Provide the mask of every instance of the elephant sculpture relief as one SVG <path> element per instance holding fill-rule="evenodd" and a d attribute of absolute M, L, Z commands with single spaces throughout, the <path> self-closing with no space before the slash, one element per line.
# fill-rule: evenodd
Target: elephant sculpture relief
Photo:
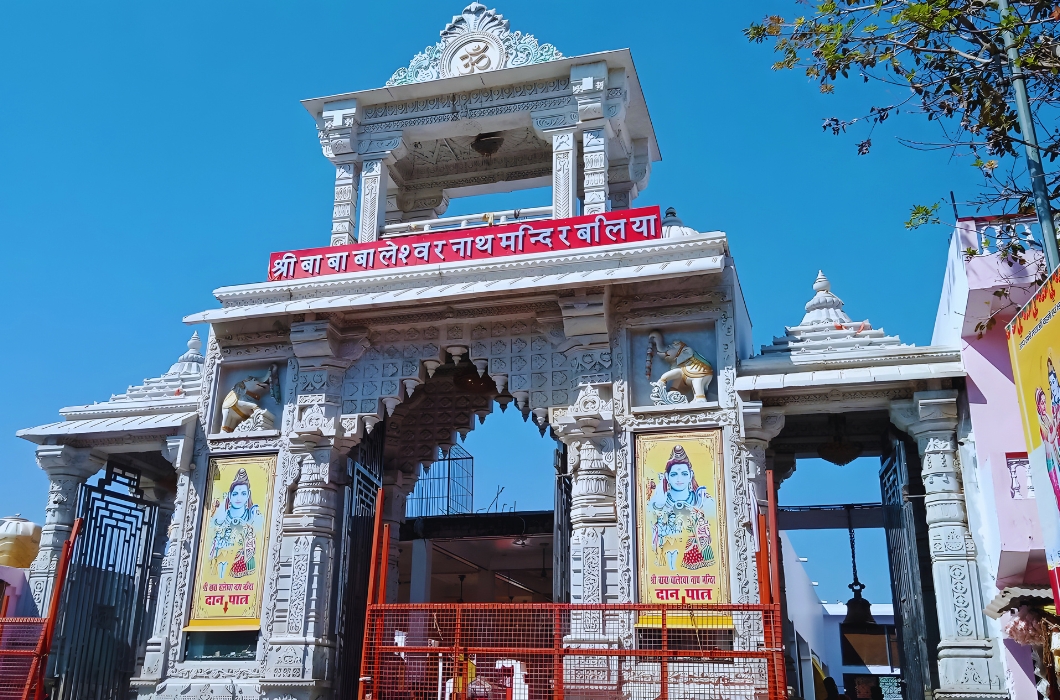
<path fill-rule="evenodd" d="M 275 418 L 271 412 L 258 404 L 267 393 L 280 403 L 280 393 L 277 366 L 271 364 L 267 376 L 263 378 L 249 376 L 235 384 L 224 400 L 222 406 L 222 432 L 230 433 L 239 430 L 269 430 L 274 428 Z"/>
<path fill-rule="evenodd" d="M 656 330 L 649 333 L 646 367 L 646 375 L 651 382 L 653 359 L 656 355 L 670 366 L 653 384 L 651 398 L 656 405 L 675 404 L 689 402 L 683 391 L 691 387 L 693 394 L 692 404 L 706 402 L 706 391 L 714 375 L 712 364 L 683 341 L 675 340 L 667 346 L 660 331 Z M 672 390 L 668 388 L 672 382 Z"/>

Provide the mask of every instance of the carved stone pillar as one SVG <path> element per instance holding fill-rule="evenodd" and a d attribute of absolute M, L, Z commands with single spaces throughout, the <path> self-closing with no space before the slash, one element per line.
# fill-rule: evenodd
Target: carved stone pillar
<path fill-rule="evenodd" d="M 358 142 L 358 153 L 362 160 L 359 191 L 360 197 L 360 216 L 357 240 L 362 243 L 377 241 L 380 229 L 385 223 L 390 179 L 386 166 L 403 157 L 406 151 L 400 131 L 380 134 L 372 134 L 370 139 Z"/>
<path fill-rule="evenodd" d="M 753 554 L 759 550 L 758 525 L 758 514 L 767 512 L 768 500 L 766 473 L 771 466 L 768 451 L 769 442 L 779 434 L 785 423 L 785 415 L 777 413 L 764 413 L 762 403 L 746 401 L 741 404 L 743 436 L 739 446 L 737 467 L 742 470 L 745 480 L 747 491 L 743 500 L 747 505 L 746 510 L 742 515 L 740 526 L 734 533 L 734 538 L 738 540 L 744 538 L 751 540 L 747 546 L 737 546 L 737 551 L 748 551 L 749 559 L 742 561 L 734 561 L 734 576 L 732 580 L 733 602 L 741 604 L 759 604 L 760 587 L 764 582 L 759 582 Z"/>
<path fill-rule="evenodd" d="M 607 208 L 608 176 L 608 164 L 607 147 L 609 137 L 613 135 L 610 124 L 605 120 L 606 112 L 605 106 L 608 82 L 608 67 L 604 61 L 595 63 L 576 65 L 571 68 L 571 87 L 578 106 L 578 120 L 582 128 L 584 172 L 583 187 L 583 214 L 603 214 Z"/>
<path fill-rule="evenodd" d="M 324 155 L 336 166 L 336 172 L 331 239 L 331 245 L 344 245 L 354 242 L 357 194 L 356 165 L 356 130 L 359 122 L 356 100 L 345 100 L 326 105 L 320 117 L 319 137 Z"/>
<path fill-rule="evenodd" d="M 355 172 L 355 162 L 345 162 L 336 166 L 331 242 L 331 246 L 346 245 L 354 242 L 354 235 L 356 220 L 356 207 L 358 184 L 358 179 Z"/>
<path fill-rule="evenodd" d="M 1006 695 L 1003 670 L 995 654 L 995 641 L 988 636 L 984 619 L 980 577 L 976 560 L 976 549 L 969 530 L 957 453 L 957 391 L 937 390 L 915 393 L 913 400 L 891 403 L 891 421 L 917 441 L 921 457 L 933 577 L 941 640 L 938 649 L 940 687 L 935 697 L 986 698 L 996 699 Z"/>
<path fill-rule="evenodd" d="M 554 431 L 567 448 L 568 470 L 572 477 L 571 520 L 571 604 L 599 604 L 616 602 L 619 598 L 618 566 L 619 544 L 616 501 L 616 443 L 614 432 L 612 383 L 582 383 L 576 402 L 565 409 L 554 409 L 551 423 Z M 575 656 L 564 659 L 565 697 L 580 698 L 590 686 L 599 688 L 601 683 L 617 684 L 617 665 L 615 657 Z M 604 615 L 598 611 L 576 611 L 571 614 L 570 632 L 564 639 L 564 646 L 580 648 L 615 648 L 620 644 L 619 631 L 611 624 L 605 624 Z"/>
<path fill-rule="evenodd" d="M 552 177 L 553 199 L 553 218 L 569 218 L 575 215 L 575 203 L 577 195 L 577 172 L 575 134 L 574 129 L 566 129 L 551 132 L 553 149 L 553 170 Z"/>
<path fill-rule="evenodd" d="M 647 188 L 650 172 L 650 166 L 649 147 L 647 139 L 635 139 L 630 142 L 631 154 L 626 158 L 608 162 L 608 197 L 610 201 L 611 210 L 629 209 L 640 192 Z"/>
<path fill-rule="evenodd" d="M 292 324 L 290 335 L 293 349 L 298 361 L 297 396 L 293 428 L 289 437 L 291 465 L 295 474 L 290 512 L 283 516 L 279 563 L 281 580 L 287 582 L 277 591 L 274 629 L 270 644 L 265 675 L 270 682 L 280 679 L 313 682 L 330 680 L 334 670 L 329 658 L 335 645 L 331 633 L 333 565 L 340 525 L 337 520 L 338 490 L 345 476 L 347 453 L 358 438 L 346 435 L 340 418 L 342 378 L 349 361 L 338 357 L 339 335 L 329 322 L 312 320 Z"/>
<path fill-rule="evenodd" d="M 399 549 L 399 530 L 405 516 L 407 498 L 414 486 L 414 481 L 407 475 L 398 469 L 386 469 L 383 475 L 384 502 L 382 514 L 382 523 L 390 525 L 390 536 L 389 545 L 386 555 L 386 603 L 398 603 Z"/>
<path fill-rule="evenodd" d="M 46 616 L 54 581 L 54 577 L 63 546 L 69 537 L 76 516 L 79 485 L 106 465 L 105 457 L 86 448 L 76 448 L 59 445 L 43 445 L 36 448 L 36 457 L 38 464 L 47 474 L 50 481 L 45 521 L 42 529 L 39 553 L 29 568 L 29 584 L 33 599 L 39 615 Z"/>
<path fill-rule="evenodd" d="M 607 129 L 602 126 L 597 128 L 587 129 L 583 132 L 583 160 L 584 164 L 583 187 L 583 214 L 601 214 L 607 211 L 608 195 L 608 176 Z"/>
<path fill-rule="evenodd" d="M 583 384 L 575 403 L 566 409 L 554 410 L 551 424 L 558 437 L 567 447 L 568 471 L 572 476 L 571 603 L 603 603 L 617 596 L 617 583 L 608 581 L 608 560 L 617 558 L 617 521 L 615 495 L 615 442 L 610 384 Z"/>
<path fill-rule="evenodd" d="M 345 474 L 345 456 L 331 442 L 316 434 L 301 434 L 291 439 L 291 455 L 299 464 L 299 474 L 291 512 L 284 517 L 283 531 L 285 544 L 290 543 L 291 581 L 286 638 L 298 638 L 307 644 L 324 643 L 328 635 L 330 567 L 334 552 L 334 539 L 337 527 L 336 517 L 338 480 Z"/>
<path fill-rule="evenodd" d="M 357 240 L 362 243 L 378 240 L 378 233 L 385 215 L 385 188 L 384 163 L 383 159 L 365 160 L 362 165 L 360 180 L 361 214 Z"/>
<path fill-rule="evenodd" d="M 164 663 L 169 647 L 169 632 L 174 612 L 172 604 L 178 558 L 176 550 L 180 541 L 179 524 L 183 519 L 189 484 L 189 475 L 194 466 L 192 462 L 194 430 L 192 425 L 185 434 L 168 438 L 162 454 L 173 464 L 177 477 L 177 489 L 175 494 L 156 493 L 159 503 L 158 521 L 151 577 L 156 581 L 152 591 L 154 598 L 154 612 L 151 637 L 147 641 L 143 665 L 140 674 L 141 679 L 159 680 L 164 677 Z"/>

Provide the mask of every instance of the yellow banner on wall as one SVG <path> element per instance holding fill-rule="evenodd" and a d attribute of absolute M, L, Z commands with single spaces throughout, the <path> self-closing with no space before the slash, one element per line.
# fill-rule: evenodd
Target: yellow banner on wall
<path fill-rule="evenodd" d="M 1049 278 L 1006 328 L 1015 385 L 1023 421 L 1031 475 L 1043 536 L 1054 600 L 1057 596 L 1060 577 L 1060 485 L 1060 386 L 1057 373 L 1060 369 L 1060 270 Z"/>
<path fill-rule="evenodd" d="M 641 603 L 729 603 L 729 596 L 722 440 L 721 429 L 675 433 L 638 435 L 636 442 L 636 483 L 639 596 Z"/>
<path fill-rule="evenodd" d="M 204 501 L 204 512 L 194 584 L 191 616 L 188 629 L 230 630 L 254 629 L 259 628 L 267 550 L 268 528 L 276 455 L 211 459 Z"/>

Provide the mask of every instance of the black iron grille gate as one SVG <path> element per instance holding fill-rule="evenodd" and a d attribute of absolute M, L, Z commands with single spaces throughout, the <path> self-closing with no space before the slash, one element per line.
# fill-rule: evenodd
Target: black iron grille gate
<path fill-rule="evenodd" d="M 145 500 L 139 487 L 140 475 L 109 464 L 105 476 L 96 486 L 82 485 L 77 516 L 84 519 L 84 530 L 76 542 L 67 581 L 56 640 L 53 671 L 56 682 L 56 696 L 62 700 L 115 700 L 126 697 L 141 638 L 157 507 Z"/>
<path fill-rule="evenodd" d="M 572 483 L 570 475 L 566 474 L 567 464 L 566 445 L 557 448 L 556 480 L 554 498 L 553 565 L 553 603 L 570 603 L 570 588 L 571 570 L 570 549 L 571 529 L 570 514 L 572 495 Z"/>
<path fill-rule="evenodd" d="M 385 424 L 381 421 L 352 452 L 348 461 L 348 485 L 345 490 L 341 518 L 343 525 L 336 576 L 337 613 L 335 617 L 336 663 L 335 674 L 336 688 L 335 699 L 344 700 L 356 698 L 366 614 L 370 557 L 377 493 L 382 481 Z"/>
<path fill-rule="evenodd" d="M 883 457 L 880 474 L 885 530 L 889 556 L 896 630 L 898 635 L 901 661 L 903 700 L 929 700 L 933 697 L 932 688 L 937 686 L 937 667 L 934 653 L 939 639 L 929 554 L 927 548 L 927 525 L 916 448 L 909 449 L 901 437 L 891 437 L 890 452 Z"/>

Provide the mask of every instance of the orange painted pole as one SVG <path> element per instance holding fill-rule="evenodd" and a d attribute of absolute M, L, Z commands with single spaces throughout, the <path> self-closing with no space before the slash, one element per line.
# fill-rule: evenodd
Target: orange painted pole
<path fill-rule="evenodd" d="M 69 538 L 64 543 L 57 569 L 50 602 L 48 616 L 38 649 L 36 664 L 36 671 L 37 679 L 34 697 L 38 700 L 43 699 L 43 688 L 47 665 L 56 625 L 64 585 L 68 570 L 74 544 L 83 526 L 83 518 L 77 518 L 74 522 Z M 30 688 L 27 684 L 27 693 Z"/>
<path fill-rule="evenodd" d="M 383 525 L 381 544 L 381 551 L 379 595 L 377 599 L 380 604 L 385 604 L 387 591 L 388 554 L 390 537 L 390 524 L 388 523 Z"/>
<path fill-rule="evenodd" d="M 669 700 L 669 671 L 668 654 L 669 654 L 667 618 L 667 606 L 661 607 L 661 625 L 660 629 L 661 635 L 660 676 L 660 691 L 659 700 Z M 691 620 L 694 614 L 690 611 L 689 615 Z"/>
<path fill-rule="evenodd" d="M 379 697 L 382 686 L 380 676 L 380 649 L 382 645 L 382 638 L 385 621 L 384 612 L 376 610 L 378 619 L 375 628 L 374 643 L 372 651 L 372 672 L 373 698 Z M 389 524 L 384 524 L 382 530 L 381 545 L 380 549 L 382 558 L 380 564 L 380 586 L 377 598 L 380 604 L 385 603 L 387 579 L 386 573 L 387 559 L 387 554 L 389 546 L 390 528 Z"/>
<path fill-rule="evenodd" d="M 772 604 L 772 600 L 768 553 L 769 549 L 768 540 L 767 519 L 765 514 L 759 513 L 758 518 L 758 551 L 756 555 L 756 560 L 760 597 L 760 603 L 765 605 Z"/>
<path fill-rule="evenodd" d="M 780 561 L 781 553 L 779 545 L 779 537 L 777 515 L 777 491 L 775 486 L 774 473 L 771 469 L 766 471 L 768 497 L 770 560 L 770 567 L 772 583 L 771 589 L 773 605 L 771 615 L 773 622 L 773 635 L 776 652 L 774 656 L 776 669 L 777 686 L 776 690 L 777 698 L 787 698 L 785 658 L 783 651 L 783 642 L 780 616 L 781 612 L 780 577 Z"/>
<path fill-rule="evenodd" d="M 366 605 L 367 605 L 362 653 L 360 661 L 358 679 L 359 696 L 363 698 L 365 694 L 361 679 L 365 677 L 371 627 L 373 622 L 373 612 L 371 607 L 374 602 L 374 596 L 377 584 L 376 578 L 377 574 L 377 563 L 379 559 L 379 549 L 382 526 L 382 519 L 384 496 L 384 489 L 379 487 L 376 499 L 372 541 L 370 556 L 369 578 Z"/>
<path fill-rule="evenodd" d="M 777 528 L 776 491 L 773 470 L 766 470 L 766 475 L 768 498 L 769 530 L 770 557 L 769 557 L 771 581 L 771 595 L 773 603 L 780 604 L 780 577 L 779 564 L 780 556 L 779 541 Z"/>
<path fill-rule="evenodd" d="M 368 605 L 372 604 L 376 601 L 374 597 L 378 583 L 376 578 L 378 571 L 377 566 L 379 558 L 379 547 L 382 530 L 382 519 L 384 496 L 384 492 L 383 488 L 378 488 L 375 509 L 371 554 L 372 557 L 369 570 Z"/>

